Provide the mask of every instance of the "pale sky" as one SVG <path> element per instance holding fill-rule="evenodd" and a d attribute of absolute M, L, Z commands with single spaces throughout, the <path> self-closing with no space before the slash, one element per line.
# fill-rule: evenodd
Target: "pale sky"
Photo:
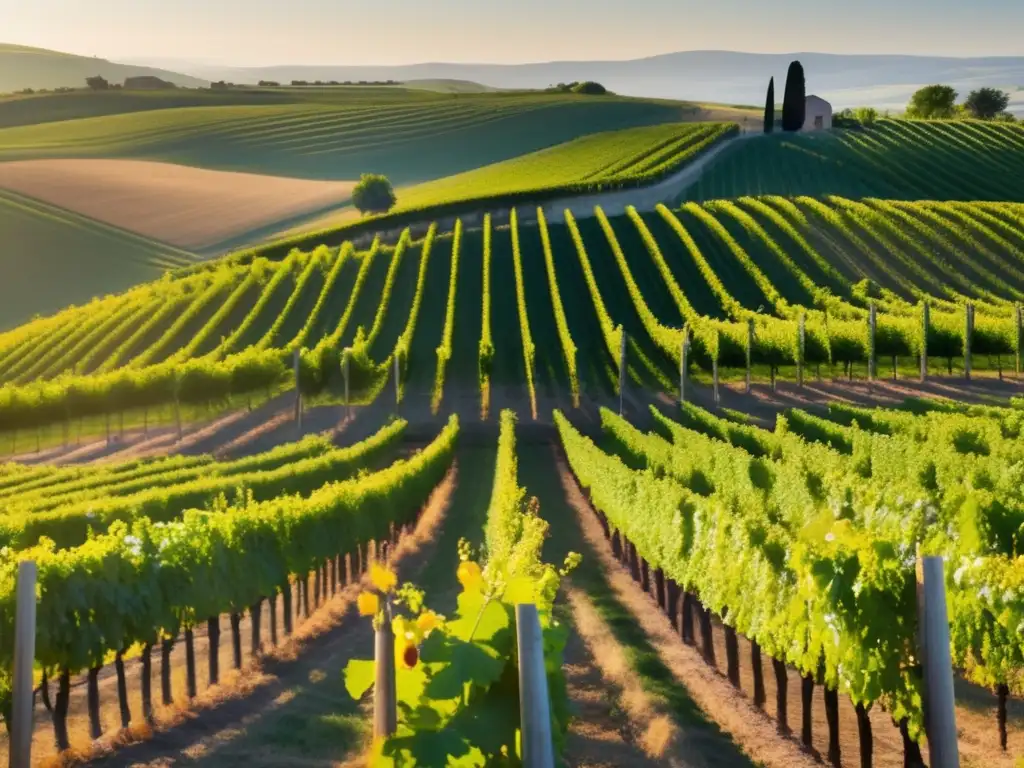
<path fill-rule="evenodd" d="M 512 63 L 556 60 L 637 58 L 671 51 L 720 49 L 759 52 L 893 53 L 962 56 L 1024 55 L 1024 0 L 641 0 L 355 0 L 0 0 L 0 42 L 37 46 L 105 58 L 183 58 L 230 65 L 315 64 L 399 64 L 431 61 Z"/>

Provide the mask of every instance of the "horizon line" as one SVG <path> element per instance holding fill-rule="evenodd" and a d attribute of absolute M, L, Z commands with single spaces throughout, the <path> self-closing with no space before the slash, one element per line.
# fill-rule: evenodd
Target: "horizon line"
<path fill-rule="evenodd" d="M 171 55 L 137 56 L 125 56 L 121 60 L 115 55 L 111 57 L 76 53 L 9 42 L 0 43 L 0 47 L 9 46 L 34 51 L 63 54 L 85 58 L 95 58 L 112 63 L 151 62 L 160 60 L 237 69 L 264 69 L 288 67 L 337 67 L 390 68 L 394 69 L 426 66 L 501 67 L 508 68 L 538 66 L 596 64 L 621 64 L 639 62 L 676 55 L 697 54 L 725 54 L 756 57 L 785 57 L 818 56 L 822 57 L 928 59 L 956 61 L 976 60 L 993 61 L 1024 59 L 1024 54 L 974 55 L 879 53 L 837 53 L 822 51 L 763 52 L 725 49 L 691 49 L 673 50 L 642 56 L 617 59 L 607 58 L 581 59 L 556 59 L 509 62 L 427 60 L 402 64 L 325 62 L 319 63 L 292 63 L 284 62 L 260 64 L 236 64 L 205 61 L 199 58 L 179 57 Z"/>

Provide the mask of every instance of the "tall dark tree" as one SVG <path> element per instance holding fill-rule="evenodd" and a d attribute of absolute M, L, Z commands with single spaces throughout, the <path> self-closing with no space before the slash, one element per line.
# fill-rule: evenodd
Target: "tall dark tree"
<path fill-rule="evenodd" d="M 806 87 L 804 70 L 800 61 L 793 61 L 789 67 L 785 89 L 783 104 L 782 126 L 784 131 L 799 131 L 805 122 L 806 100 Z"/>
<path fill-rule="evenodd" d="M 774 129 L 775 115 L 775 97 L 774 80 L 773 76 L 770 80 L 767 92 L 764 115 L 764 133 L 772 133 Z"/>

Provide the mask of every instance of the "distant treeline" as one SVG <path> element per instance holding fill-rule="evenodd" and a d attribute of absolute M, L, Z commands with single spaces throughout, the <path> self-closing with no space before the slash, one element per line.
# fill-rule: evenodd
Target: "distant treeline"
<path fill-rule="evenodd" d="M 393 80 L 377 81 L 353 81 L 349 80 L 343 81 L 320 81 L 292 80 L 289 85 L 294 87 L 319 86 L 396 86 L 404 84 L 400 81 Z M 281 87 L 281 83 L 276 81 L 260 80 L 258 84 L 261 87 Z"/>

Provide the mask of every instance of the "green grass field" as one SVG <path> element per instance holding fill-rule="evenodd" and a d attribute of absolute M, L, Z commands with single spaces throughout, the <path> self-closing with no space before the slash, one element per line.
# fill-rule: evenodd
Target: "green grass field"
<path fill-rule="evenodd" d="M 328 92 L 319 103 L 313 94 L 300 93 L 294 103 L 203 106 L 157 109 L 0 129 L 0 160 L 51 157 L 111 157 L 153 159 L 203 167 L 309 178 L 352 179 L 367 171 L 385 173 L 398 185 L 435 179 L 532 152 L 591 133 L 676 121 L 686 117 L 684 104 L 614 97 L 600 98 L 553 94 L 483 94 L 447 95 L 424 91 L 373 89 L 385 93 L 365 93 L 355 86 L 347 99 Z"/>
<path fill-rule="evenodd" d="M 653 182 L 661 175 L 677 170 L 717 141 L 726 138 L 727 125 L 720 123 L 669 123 L 590 135 L 544 150 L 402 190 L 396 212 L 461 200 L 498 197 L 560 189 L 567 191 L 612 189 L 622 186 Z"/>
<path fill-rule="evenodd" d="M 0 282 L 0 329 L 9 328 L 37 313 L 49 314 L 71 304 L 84 304 L 96 296 L 123 291 L 135 285 L 156 279 L 167 270 L 193 263 L 196 259 L 185 252 L 24 197 L 0 191 L 0 228 L 6 245 L 0 262 L 3 278 Z"/>
<path fill-rule="evenodd" d="M 687 190 L 682 199 L 699 201 L 748 195 L 839 195 L 851 198 L 872 197 L 908 199 L 1024 201 L 1024 127 L 979 121 L 958 122 L 883 120 L 866 130 L 846 130 L 815 134 L 774 134 L 747 141 L 719 159 L 697 184 Z"/>

